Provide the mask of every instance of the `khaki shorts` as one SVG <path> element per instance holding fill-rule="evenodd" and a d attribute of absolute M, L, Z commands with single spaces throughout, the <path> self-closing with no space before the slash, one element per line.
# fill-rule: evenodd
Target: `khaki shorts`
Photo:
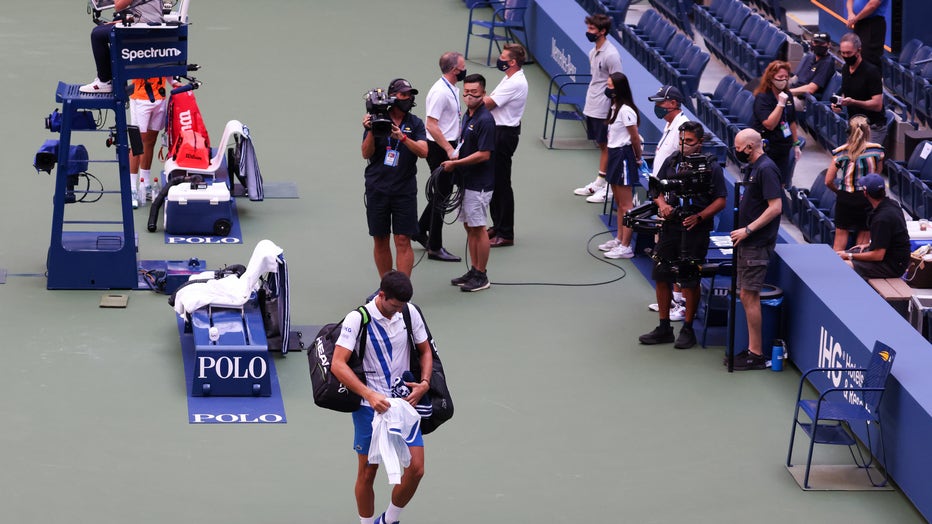
<path fill-rule="evenodd" d="M 493 191 L 476 191 L 466 189 L 459 209 L 457 219 L 469 227 L 480 227 L 488 225 L 487 214 Z"/>
<path fill-rule="evenodd" d="M 759 292 L 763 288 L 769 262 L 774 252 L 774 246 L 768 246 L 762 247 L 752 246 L 742 247 L 739 243 L 738 250 L 737 287 L 740 289 Z"/>

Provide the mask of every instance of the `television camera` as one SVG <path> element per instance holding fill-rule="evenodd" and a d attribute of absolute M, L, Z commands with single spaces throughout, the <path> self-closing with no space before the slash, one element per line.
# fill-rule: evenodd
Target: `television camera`
<path fill-rule="evenodd" d="M 383 138 L 391 135 L 392 121 L 389 111 L 395 102 L 396 98 L 388 95 L 387 92 L 380 88 L 375 88 L 366 93 L 365 98 L 366 111 L 370 116 L 370 125 L 371 131 L 375 137 Z"/>

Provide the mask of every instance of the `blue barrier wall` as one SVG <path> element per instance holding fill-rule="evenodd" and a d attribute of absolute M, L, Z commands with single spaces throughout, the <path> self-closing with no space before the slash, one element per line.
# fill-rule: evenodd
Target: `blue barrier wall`
<path fill-rule="evenodd" d="M 886 454 L 885 466 L 889 474 L 927 520 L 932 514 L 932 490 L 929 486 L 932 458 L 927 449 L 932 441 L 932 382 L 928 379 L 932 366 L 932 346 L 864 281 L 851 271 L 827 245 L 787 245 L 777 245 L 776 281 L 784 292 L 785 337 L 789 350 L 789 357 L 801 371 L 817 367 L 867 367 L 875 341 L 880 340 L 898 352 L 881 408 Z M 830 380 L 821 378 L 812 383 L 820 392 L 834 385 Z M 873 451 L 876 457 L 879 451 L 879 444 Z"/>

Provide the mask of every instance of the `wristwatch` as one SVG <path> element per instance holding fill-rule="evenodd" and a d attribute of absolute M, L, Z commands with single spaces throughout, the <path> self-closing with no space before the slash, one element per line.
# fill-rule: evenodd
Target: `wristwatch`
<path fill-rule="evenodd" d="M 753 233 L 753 230 L 748 226 L 746 226 L 745 231 L 747 235 L 749 235 Z"/>

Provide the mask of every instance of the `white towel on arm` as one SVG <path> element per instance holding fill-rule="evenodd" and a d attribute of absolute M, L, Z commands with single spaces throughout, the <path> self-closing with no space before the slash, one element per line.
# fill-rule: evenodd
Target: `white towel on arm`
<path fill-rule="evenodd" d="M 373 419 L 372 426 L 373 431 L 368 458 L 370 464 L 384 464 L 390 484 L 399 484 L 404 468 L 409 467 L 411 457 L 408 445 L 414 438 L 420 425 L 420 416 L 414 408 L 403 399 L 397 398 L 389 399 L 391 406 L 385 413 L 376 413 Z"/>

